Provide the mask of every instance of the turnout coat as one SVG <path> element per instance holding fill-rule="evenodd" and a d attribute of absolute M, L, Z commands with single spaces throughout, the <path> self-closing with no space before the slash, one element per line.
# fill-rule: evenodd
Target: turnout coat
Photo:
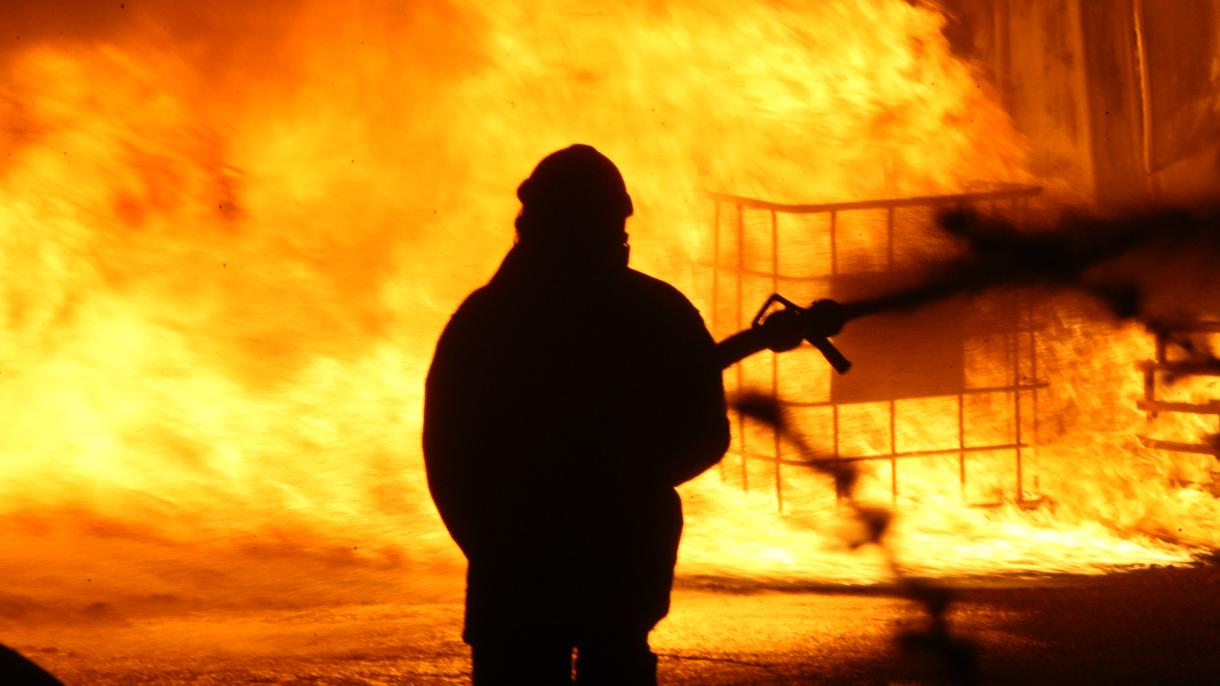
<path fill-rule="evenodd" d="M 518 247 L 513 248 L 490 283 L 470 295 L 453 316 L 440 338 L 425 389 L 424 455 L 429 487 L 444 523 L 468 560 L 466 642 L 515 631 L 541 631 L 578 641 L 580 636 L 603 630 L 647 631 L 668 612 L 670 587 L 682 525 L 681 503 L 674 488 L 719 461 L 729 440 L 722 380 L 714 343 L 693 305 L 670 285 L 625 267 L 601 270 L 545 269 Z"/>

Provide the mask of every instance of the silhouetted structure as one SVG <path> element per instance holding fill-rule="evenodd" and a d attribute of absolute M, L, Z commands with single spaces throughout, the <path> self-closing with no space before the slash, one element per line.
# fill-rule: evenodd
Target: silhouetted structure
<path fill-rule="evenodd" d="M 728 425 L 717 349 L 695 308 L 672 286 L 628 268 L 625 222 L 633 207 L 617 167 L 593 148 L 577 144 L 546 157 L 517 191 L 523 208 L 516 222 L 518 240 L 489 284 L 472 293 L 453 316 L 439 342 L 427 382 L 423 444 L 429 487 L 446 526 L 469 560 L 465 639 L 473 648 L 475 684 L 570 684 L 572 650 L 577 649 L 577 684 L 655 684 L 656 659 L 648 647 L 647 634 L 666 613 L 683 516 L 675 487 L 716 463 L 728 446 Z"/>

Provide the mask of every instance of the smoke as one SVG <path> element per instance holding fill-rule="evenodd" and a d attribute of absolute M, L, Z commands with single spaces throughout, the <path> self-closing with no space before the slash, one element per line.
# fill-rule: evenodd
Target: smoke
<path fill-rule="evenodd" d="M 1216 316 L 1220 281 L 1220 210 L 1215 207 L 1179 208 L 1154 208 L 1110 217 L 1070 212 L 1046 226 L 1023 230 L 1010 220 L 970 211 L 945 212 L 938 224 L 943 232 L 960 240 L 964 251 L 960 257 L 926 270 L 924 280 L 880 295 L 843 304 L 847 320 L 883 312 L 913 310 L 962 293 L 978 293 L 992 288 L 1040 286 L 1077 290 L 1095 298 L 1113 318 L 1140 321 L 1153 330 L 1170 330 L 1175 322 L 1188 322 Z"/>
<path fill-rule="evenodd" d="M 121 0 L 117 2 L 98 2 L 91 0 L 9 0 L 0 9 L 0 24 L 6 28 L 0 54 L 8 55 L 49 43 L 62 48 L 81 47 L 102 42 L 122 43 L 126 45 L 147 44 L 172 37 L 184 55 L 194 52 L 197 67 L 220 66 L 215 60 L 220 56 L 253 55 L 253 43 L 270 44 L 285 34 L 304 5 L 303 0 L 268 0 L 257 3 L 247 3 L 236 0 L 216 0 L 206 3 L 183 3 L 170 0 Z"/>

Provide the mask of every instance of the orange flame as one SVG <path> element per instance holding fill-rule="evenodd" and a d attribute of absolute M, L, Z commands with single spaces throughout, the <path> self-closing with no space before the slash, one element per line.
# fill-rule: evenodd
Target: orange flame
<path fill-rule="evenodd" d="M 697 263 L 707 250 L 711 190 L 802 202 L 955 192 L 977 181 L 1024 181 L 1022 142 L 976 70 L 951 56 L 935 9 L 896 0 L 761 5 L 629 2 L 607 9 L 558 0 L 526 4 L 457 2 L 275 6 L 255 12 L 235 3 L 210 15 L 164 3 L 105 20 L 67 40 L 45 32 L 5 55 L 0 105 L 0 259 L 4 270 L 0 394 L 7 418 L 1 487 L 13 564 L 53 564 L 68 541 L 80 551 L 63 569 L 90 565 L 174 585 L 146 569 L 162 543 L 231 561 L 252 550 L 376 567 L 444 565 L 457 561 L 422 486 L 418 442 L 422 379 L 438 329 L 463 295 L 486 279 L 512 239 L 513 188 L 542 154 L 575 141 L 594 143 L 620 165 L 637 201 L 631 228 L 636 266 L 673 281 L 701 302 L 707 297 Z M 1184 465 L 1136 451 L 1124 431 L 1094 439 L 1067 426 L 1045 465 L 1072 464 L 1055 512 L 975 511 L 939 494 L 911 504 L 896 534 L 911 566 L 946 573 L 1106 568 L 1110 564 L 1186 561 L 1195 546 L 1217 544 L 1216 507 L 1197 487 L 1135 488 Z M 878 577 L 879 563 L 828 551 L 838 539 L 824 509 L 778 518 L 768 503 L 720 484 L 714 471 L 685 489 L 691 515 L 682 563 L 688 575 L 721 572 L 862 581 Z M 1093 376 L 1143 355 L 1140 333 L 1124 329 L 1086 336 L 1065 326 L 1048 344 L 1059 357 L 1061 408 L 1076 417 L 1127 406 L 1131 389 Z M 826 487 L 811 477 L 802 487 L 821 498 Z M 1095 364 L 1085 373 L 1075 364 L 1086 352 Z"/>

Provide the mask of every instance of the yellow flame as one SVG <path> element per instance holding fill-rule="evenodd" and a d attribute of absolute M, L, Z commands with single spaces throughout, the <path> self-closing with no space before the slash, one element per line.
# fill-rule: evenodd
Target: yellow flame
<path fill-rule="evenodd" d="M 0 308 L 0 399 L 10 423 L 0 435 L 2 507 L 15 524 L 4 546 L 16 549 L 60 526 L 75 536 L 151 537 L 210 550 L 272 530 L 319 554 L 359 541 L 355 558 L 444 564 L 456 560 L 422 485 L 418 448 L 422 377 L 438 330 L 463 296 L 487 278 L 510 242 L 515 186 L 543 154 L 575 141 L 593 143 L 620 164 L 637 203 L 631 227 L 636 265 L 673 281 L 706 304 L 706 282 L 697 264 L 707 254 L 711 220 L 707 189 L 799 202 L 960 191 L 975 181 L 1022 181 L 1022 142 L 975 69 L 950 55 L 937 11 L 897 0 L 809 3 L 622 2 L 610 8 L 556 0 L 538 3 L 309 3 L 278 21 L 241 14 L 186 29 L 182 16 L 147 13 L 108 32 L 70 41 L 42 40 L 6 54 L 0 97 L 0 267 L 5 275 Z M 1055 512 L 975 511 L 950 498 L 930 498 L 899 523 L 895 539 L 908 565 L 931 572 L 1086 569 L 1187 559 L 1192 545 L 1215 545 L 1215 504 L 1194 487 L 1145 493 L 1147 473 L 1182 469 L 1120 441 L 1074 444 L 1065 438 L 1063 464 L 1097 473 L 1102 485 L 1075 479 Z M 690 514 L 684 571 L 866 580 L 883 573 L 876 558 L 841 553 L 825 483 L 809 477 L 810 510 L 777 518 L 765 496 L 739 493 L 712 472 L 686 488 Z M 1126 408 L 1128 391 L 1073 372 L 1073 360 L 1113 349 L 1109 336 L 1058 331 L 1063 411 Z M 1138 334 L 1124 330 L 1111 360 L 1127 364 Z M 52 565 L 53 549 L 36 548 L 33 558 Z M 1188 535 L 1170 531 L 1181 516 L 1190 519 Z"/>

